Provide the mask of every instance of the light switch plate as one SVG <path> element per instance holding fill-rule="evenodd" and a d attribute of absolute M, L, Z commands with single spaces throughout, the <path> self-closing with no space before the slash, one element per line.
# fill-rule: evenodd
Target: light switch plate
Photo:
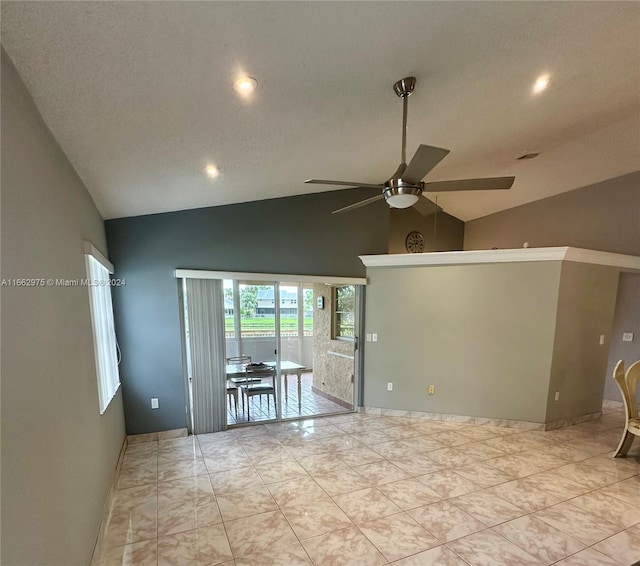
<path fill-rule="evenodd" d="M 625 332 L 624 334 L 623 332 L 622 340 L 625 342 L 632 342 L 634 337 L 634 333 L 630 332 Z"/>
<path fill-rule="evenodd" d="M 151 408 L 154 409 L 158 409 L 159 407 L 159 403 L 158 398 L 151 398 Z"/>
<path fill-rule="evenodd" d="M 378 340 L 378 334 L 376 333 L 372 333 L 372 340 L 373 342 L 377 342 Z"/>

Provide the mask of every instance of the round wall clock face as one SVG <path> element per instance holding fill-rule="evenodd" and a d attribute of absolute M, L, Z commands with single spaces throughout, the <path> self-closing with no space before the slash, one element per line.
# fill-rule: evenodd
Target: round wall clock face
<path fill-rule="evenodd" d="M 413 253 L 420 253 L 424 251 L 425 247 L 425 241 L 424 237 L 420 232 L 416 231 L 411 231 L 407 236 L 405 241 L 405 245 L 408 252 Z"/>

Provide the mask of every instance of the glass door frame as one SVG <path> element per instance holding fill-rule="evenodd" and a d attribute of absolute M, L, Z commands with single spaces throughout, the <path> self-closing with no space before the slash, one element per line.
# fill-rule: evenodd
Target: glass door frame
<path fill-rule="evenodd" d="M 279 422 L 281 421 L 280 390 L 280 367 L 281 363 L 280 350 L 280 311 L 277 298 L 279 297 L 279 282 L 270 280 L 246 279 L 232 279 L 224 278 L 232 281 L 234 310 L 234 332 L 237 343 L 238 350 L 237 355 L 241 355 L 245 353 L 242 344 L 243 340 L 242 331 L 242 315 L 240 307 L 240 286 L 244 285 L 249 286 L 259 286 L 272 287 L 274 294 L 274 335 L 273 340 L 275 360 L 275 373 L 273 378 L 273 382 L 275 393 L 274 399 L 275 411 L 275 418 L 256 421 L 229 423 L 227 418 L 227 427 L 232 428 L 242 426 Z M 225 353 L 228 358 L 230 354 L 226 348 L 226 337 L 225 339 Z M 249 397 L 247 403 L 251 402 Z M 265 361 L 269 364 L 269 359 Z"/>
<path fill-rule="evenodd" d="M 364 302 L 367 278 L 264 273 L 238 272 L 185 269 L 176 269 L 174 274 L 177 279 L 190 278 L 230 280 L 234 281 L 234 327 L 240 331 L 240 325 L 236 326 L 236 317 L 240 316 L 239 309 L 235 308 L 239 303 L 239 296 L 235 289 L 236 283 L 274 285 L 278 306 L 275 310 L 276 316 L 276 418 L 257 422 L 232 424 L 227 426 L 233 428 L 258 424 L 267 424 L 277 422 L 287 422 L 327 416 L 355 413 L 363 400 L 363 381 L 364 359 L 363 342 L 360 338 L 360 334 L 364 327 Z M 280 365 L 282 347 L 280 325 L 280 310 L 279 299 L 281 282 L 293 282 L 305 284 L 320 283 L 330 285 L 356 285 L 356 308 L 354 346 L 354 361 L 353 408 L 349 411 L 282 418 L 281 401 L 282 394 Z"/>

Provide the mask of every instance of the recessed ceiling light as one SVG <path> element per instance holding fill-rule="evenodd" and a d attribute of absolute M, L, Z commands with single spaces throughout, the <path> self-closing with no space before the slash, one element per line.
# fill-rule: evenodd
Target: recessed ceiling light
<path fill-rule="evenodd" d="M 216 178 L 220 173 L 220 169 L 213 165 L 208 165 L 205 170 L 208 176 L 212 178 Z"/>
<path fill-rule="evenodd" d="M 248 94 L 252 92 L 256 89 L 257 85 L 257 80 L 254 78 L 249 76 L 246 76 L 239 78 L 233 83 L 233 87 L 235 91 L 241 94 Z"/>
<path fill-rule="evenodd" d="M 533 86 L 533 93 L 538 94 L 545 90 L 549 83 L 550 79 L 549 75 L 546 74 L 539 77 L 535 82 Z"/>

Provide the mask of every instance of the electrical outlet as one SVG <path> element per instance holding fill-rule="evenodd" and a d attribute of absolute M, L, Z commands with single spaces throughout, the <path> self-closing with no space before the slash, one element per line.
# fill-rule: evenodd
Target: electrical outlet
<path fill-rule="evenodd" d="M 624 332 L 622 337 L 622 341 L 627 342 L 632 342 L 634 337 L 634 333 L 630 332 Z"/>
<path fill-rule="evenodd" d="M 429 385 L 428 388 L 428 394 L 430 395 L 434 395 L 435 393 L 435 385 Z"/>
<path fill-rule="evenodd" d="M 154 409 L 158 409 L 159 407 L 159 402 L 158 398 L 151 398 L 151 408 Z"/>
<path fill-rule="evenodd" d="M 393 389 L 393 384 L 392 382 L 388 382 L 387 385 L 387 391 L 392 391 Z"/>
<path fill-rule="evenodd" d="M 559 401 L 560 396 L 560 392 L 558 390 L 555 394 L 555 401 Z"/>

